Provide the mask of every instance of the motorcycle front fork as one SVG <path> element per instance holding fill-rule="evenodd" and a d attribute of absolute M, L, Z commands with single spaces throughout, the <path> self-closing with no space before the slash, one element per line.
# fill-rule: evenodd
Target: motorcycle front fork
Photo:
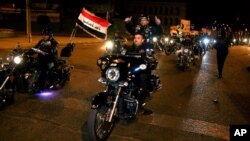
<path fill-rule="evenodd" d="M 115 99 L 113 103 L 113 106 L 110 113 L 108 121 L 111 122 L 113 118 L 114 113 L 117 106 L 119 97 L 121 92 L 121 88 L 123 87 L 118 87 L 118 90 L 117 90 Z"/>

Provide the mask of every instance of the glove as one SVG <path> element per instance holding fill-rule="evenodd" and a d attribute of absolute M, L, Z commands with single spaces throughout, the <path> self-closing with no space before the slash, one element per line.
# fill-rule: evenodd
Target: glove
<path fill-rule="evenodd" d="M 161 20 L 156 16 L 155 17 L 155 22 L 158 26 L 159 25 L 161 24 Z"/>
<path fill-rule="evenodd" d="M 132 16 L 125 18 L 125 22 L 128 22 L 126 23 L 131 22 Z"/>

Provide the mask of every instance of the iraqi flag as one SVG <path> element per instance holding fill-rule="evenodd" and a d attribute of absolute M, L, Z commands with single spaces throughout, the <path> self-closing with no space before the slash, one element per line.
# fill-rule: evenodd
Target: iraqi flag
<path fill-rule="evenodd" d="M 98 17 L 84 8 L 83 9 L 78 18 L 78 20 L 76 24 L 77 26 L 92 36 L 101 39 L 106 39 L 107 37 L 107 30 L 108 28 L 111 24 L 106 20 L 99 17 Z"/>

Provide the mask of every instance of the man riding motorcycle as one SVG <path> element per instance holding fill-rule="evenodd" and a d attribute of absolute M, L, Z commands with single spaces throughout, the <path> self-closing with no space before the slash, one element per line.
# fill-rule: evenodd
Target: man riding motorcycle
<path fill-rule="evenodd" d="M 53 38 L 53 34 L 50 28 L 47 27 L 43 29 L 42 34 L 42 38 L 37 44 L 34 48 L 36 48 L 41 50 L 44 52 L 39 52 L 37 58 L 37 59 L 39 66 L 38 66 L 41 73 L 38 79 L 37 86 L 39 90 L 43 88 L 44 88 L 46 75 L 47 71 L 54 67 L 54 64 L 55 62 L 58 58 L 58 52 L 57 48 L 58 42 Z"/>
<path fill-rule="evenodd" d="M 152 57 L 148 56 L 151 49 L 151 47 L 144 43 L 145 38 L 142 32 L 136 32 L 134 35 L 133 45 L 129 47 L 125 47 L 126 53 L 127 54 L 140 54 L 142 58 L 144 58 L 148 63 L 149 67 L 154 60 L 156 62 L 153 62 L 157 64 L 156 59 L 155 59 L 151 56 Z M 147 84 L 148 78 L 151 74 L 152 69 L 156 69 L 155 68 L 151 68 L 150 70 L 144 73 L 141 73 L 137 79 L 138 85 L 139 83 L 140 92 L 137 96 L 137 98 L 139 102 L 139 109 L 140 113 L 145 114 L 143 115 L 148 115 L 152 113 L 152 111 L 143 107 L 146 98 L 151 96 L 150 95 L 149 91 L 147 88 Z"/>
<path fill-rule="evenodd" d="M 155 25 L 150 25 L 150 18 L 147 16 L 142 14 L 139 18 L 139 23 L 137 24 L 132 23 L 132 16 L 126 18 L 125 21 L 125 26 L 127 30 L 131 35 L 135 35 L 135 33 L 140 32 L 144 35 L 145 39 L 144 42 L 150 44 L 152 44 L 152 40 L 154 36 L 161 36 L 163 34 L 163 30 L 161 26 L 161 22 L 159 18 L 155 16 Z"/>

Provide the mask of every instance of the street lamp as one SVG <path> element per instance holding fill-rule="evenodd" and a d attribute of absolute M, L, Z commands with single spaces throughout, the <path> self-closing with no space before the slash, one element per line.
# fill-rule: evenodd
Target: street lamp
<path fill-rule="evenodd" d="M 26 0 L 26 27 L 27 37 L 29 42 L 29 44 L 32 40 L 31 36 L 32 38 L 31 31 L 31 23 L 30 8 L 30 0 Z"/>

